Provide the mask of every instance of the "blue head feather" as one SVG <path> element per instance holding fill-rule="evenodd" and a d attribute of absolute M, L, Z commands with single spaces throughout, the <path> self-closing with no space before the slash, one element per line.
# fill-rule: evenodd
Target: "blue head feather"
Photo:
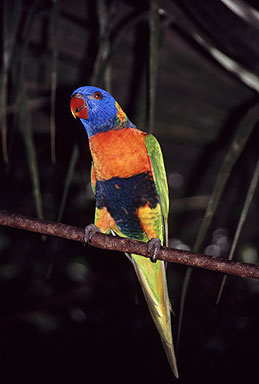
<path fill-rule="evenodd" d="M 88 118 L 84 119 L 80 118 L 80 119 L 84 126 L 89 138 L 97 133 L 105 132 L 113 129 L 117 129 L 131 127 L 135 128 L 135 126 L 125 115 L 125 119 L 122 123 L 118 116 L 118 111 L 115 99 L 106 91 L 96 87 L 92 86 L 84 86 L 77 89 L 72 93 L 71 97 L 78 93 L 83 98 L 86 104 L 88 112 Z M 94 95 L 96 92 L 100 92 L 102 97 L 98 100 Z"/>

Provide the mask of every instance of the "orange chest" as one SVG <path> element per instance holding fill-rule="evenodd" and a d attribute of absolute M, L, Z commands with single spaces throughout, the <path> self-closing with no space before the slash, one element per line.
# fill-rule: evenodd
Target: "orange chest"
<path fill-rule="evenodd" d="M 136 174 L 149 171 L 151 170 L 150 160 L 147 151 L 145 143 L 145 133 L 133 128 L 127 128 L 119 130 L 113 130 L 97 134 L 91 137 L 89 141 L 90 148 L 93 159 L 96 178 L 99 180 L 107 180 L 113 177 L 130 177 Z"/>

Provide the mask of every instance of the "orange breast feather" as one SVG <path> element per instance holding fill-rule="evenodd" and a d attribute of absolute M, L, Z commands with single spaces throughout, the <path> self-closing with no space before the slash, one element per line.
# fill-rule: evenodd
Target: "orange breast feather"
<path fill-rule="evenodd" d="M 139 173 L 146 172 L 151 170 L 150 163 L 145 143 L 145 133 L 133 128 L 124 128 L 126 129 L 114 130 L 100 133 L 93 136 L 89 139 L 90 149 L 92 154 L 96 176 L 97 180 L 107 180 L 113 177 L 130 177 Z"/>

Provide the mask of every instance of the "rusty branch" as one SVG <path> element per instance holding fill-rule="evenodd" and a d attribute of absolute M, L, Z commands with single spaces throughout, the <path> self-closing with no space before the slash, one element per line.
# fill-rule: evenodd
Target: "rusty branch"
<path fill-rule="evenodd" d="M 158 255 L 158 258 L 165 261 L 216 271 L 241 277 L 247 277 L 259 279 L 259 266 L 251 264 L 231 261 L 215 257 L 208 256 L 170 248 L 162 247 Z M 46 221 L 20 215 L 16 214 L 11 214 L 5 211 L 0 211 L 0 225 L 34 232 L 38 233 L 67 239 L 84 243 L 84 228 L 77 227 L 54 222 Z M 147 247 L 146 243 L 134 240 L 117 237 L 100 233 L 96 233 L 93 237 L 90 245 L 101 249 L 120 251 L 126 253 L 132 253 L 141 255 L 145 257 L 150 257 L 147 253 Z"/>

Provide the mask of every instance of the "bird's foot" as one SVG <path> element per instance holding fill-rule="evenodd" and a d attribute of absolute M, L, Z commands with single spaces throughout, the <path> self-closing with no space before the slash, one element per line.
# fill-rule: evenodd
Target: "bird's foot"
<path fill-rule="evenodd" d="M 90 224 L 86 226 L 84 230 L 84 243 L 87 244 L 88 242 L 91 243 L 93 237 L 96 232 L 101 232 L 99 228 L 94 224 Z"/>
<path fill-rule="evenodd" d="M 152 252 L 152 256 L 150 257 L 151 261 L 155 263 L 157 260 L 157 255 L 161 247 L 161 243 L 160 239 L 156 238 L 153 238 L 149 240 L 147 244 L 147 250 L 148 254 L 151 254 Z"/>

